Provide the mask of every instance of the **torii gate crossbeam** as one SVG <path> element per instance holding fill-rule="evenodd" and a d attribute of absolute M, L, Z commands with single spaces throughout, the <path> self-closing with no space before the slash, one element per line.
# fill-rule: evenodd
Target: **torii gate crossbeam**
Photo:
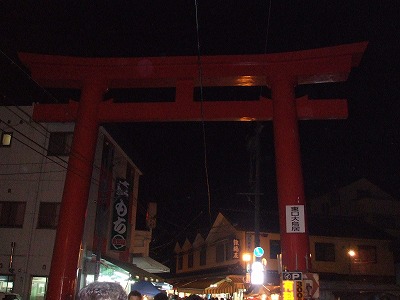
<path fill-rule="evenodd" d="M 74 294 L 80 244 L 83 232 L 96 142 L 99 124 L 106 122 L 197 121 L 215 121 L 240 120 L 244 117 L 256 120 L 269 120 L 273 122 L 282 255 L 283 265 L 289 270 L 309 271 L 310 266 L 309 257 L 310 253 L 305 208 L 304 184 L 301 166 L 298 119 L 338 119 L 347 117 L 347 100 L 309 100 L 306 96 L 295 100 L 294 91 L 295 85 L 304 84 L 345 81 L 353 67 L 359 64 L 367 42 L 312 50 L 275 54 L 258 55 L 206 56 L 201 58 L 202 86 L 247 86 L 268 85 L 272 91 L 272 101 L 265 98 L 254 101 L 194 102 L 193 89 L 199 85 L 197 57 L 127 58 L 92 58 L 66 57 L 20 53 L 20 59 L 32 71 L 32 76 L 42 87 L 77 88 L 82 90 L 80 101 L 67 104 L 35 104 L 33 118 L 39 122 L 76 122 L 74 136 L 69 161 L 50 272 L 47 299 L 71 299 Z M 116 103 L 102 100 L 107 88 L 152 88 L 156 87 L 176 87 L 176 97 L 174 102 L 153 103 Z M 300 226 L 296 227 L 290 219 L 293 208 L 299 213 Z"/>

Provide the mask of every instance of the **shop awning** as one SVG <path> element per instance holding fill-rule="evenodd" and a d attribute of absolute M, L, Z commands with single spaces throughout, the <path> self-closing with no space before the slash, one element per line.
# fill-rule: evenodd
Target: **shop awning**
<path fill-rule="evenodd" d="M 226 276 L 212 276 L 210 277 L 206 277 L 178 279 L 174 279 L 170 284 L 172 284 L 175 291 L 182 292 L 194 294 L 201 294 L 205 292 L 205 289 L 216 283 L 225 277 Z"/>
<path fill-rule="evenodd" d="M 151 282 L 145 281 L 139 281 L 131 285 L 131 290 L 135 290 L 139 291 L 142 295 L 145 295 L 153 297 L 157 294 L 161 292 L 161 290 L 157 289 Z"/>
<path fill-rule="evenodd" d="M 170 269 L 166 266 L 155 260 L 149 257 L 139 256 L 141 257 L 133 257 L 132 259 L 132 263 L 138 267 L 148 272 L 153 273 L 159 273 L 170 272 Z"/>
<path fill-rule="evenodd" d="M 243 278 L 243 276 L 231 275 L 230 275 L 221 280 L 214 285 L 209 287 L 205 289 L 205 293 L 210 294 L 220 294 L 227 293 L 232 294 L 236 292 L 240 289 L 245 289 Z"/>
<path fill-rule="evenodd" d="M 131 263 L 118 260 L 107 256 L 103 256 L 101 260 L 106 262 L 104 263 L 110 263 L 114 265 L 123 269 L 131 274 L 132 278 L 139 280 L 152 281 L 162 282 L 164 279 L 154 274 L 148 272 Z"/>

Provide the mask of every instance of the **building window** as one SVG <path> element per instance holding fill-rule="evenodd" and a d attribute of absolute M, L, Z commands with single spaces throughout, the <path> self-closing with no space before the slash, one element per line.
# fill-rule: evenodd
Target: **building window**
<path fill-rule="evenodd" d="M 194 257 L 193 252 L 189 252 L 188 255 L 188 268 L 193 268 L 193 263 Z"/>
<path fill-rule="evenodd" d="M 315 257 L 316 261 L 327 261 L 334 262 L 335 260 L 335 245 L 332 243 L 315 243 Z"/>
<path fill-rule="evenodd" d="M 25 211 L 26 206 L 26 202 L 17 202 L 3 201 L 5 202 L 0 202 L 0 227 L 22 228 L 23 226 Z"/>
<path fill-rule="evenodd" d="M 177 268 L 178 270 L 182 270 L 183 268 L 183 257 L 180 253 L 180 255 L 178 255 L 178 261 Z"/>
<path fill-rule="evenodd" d="M 57 155 L 65 156 L 69 155 L 72 143 L 73 136 L 73 132 L 51 132 L 50 135 L 48 150 L 47 155 L 50 156 L 59 156 Z"/>
<path fill-rule="evenodd" d="M 226 244 L 225 245 L 225 258 L 228 262 L 228 260 L 232 260 L 233 258 L 233 239 L 232 241 Z"/>
<path fill-rule="evenodd" d="M 48 281 L 48 277 L 32 277 L 31 284 L 31 285 L 30 299 L 44 299 L 46 298 L 46 294 Z"/>
<path fill-rule="evenodd" d="M 278 256 L 281 252 L 281 248 L 280 241 L 278 240 L 270 240 L 270 259 L 277 259 Z"/>
<path fill-rule="evenodd" d="M 205 246 L 201 248 L 200 253 L 200 266 L 202 266 L 206 265 L 206 260 L 207 250 L 205 249 L 207 249 Z"/>
<path fill-rule="evenodd" d="M 216 262 L 224 262 L 225 258 L 225 244 L 221 243 L 217 245 L 216 246 Z"/>
<path fill-rule="evenodd" d="M 37 228 L 42 229 L 56 229 L 58 224 L 59 219 L 60 203 L 48 202 L 40 202 L 39 215 Z"/>
<path fill-rule="evenodd" d="M 14 287 L 15 275 L 0 275 L 0 292 L 12 292 Z"/>
<path fill-rule="evenodd" d="M 354 260 L 355 263 L 370 264 L 377 263 L 377 257 L 376 248 L 375 246 L 365 245 L 358 245 L 358 252 Z"/>
<path fill-rule="evenodd" d="M 1 142 L 0 146 L 3 147 L 9 147 L 11 146 L 12 136 L 12 132 L 2 132 L 1 135 Z"/>

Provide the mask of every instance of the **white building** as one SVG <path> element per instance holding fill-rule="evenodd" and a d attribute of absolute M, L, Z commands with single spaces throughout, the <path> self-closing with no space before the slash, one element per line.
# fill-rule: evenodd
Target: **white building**
<path fill-rule="evenodd" d="M 345 186 L 337 188 L 329 193 L 324 194 L 318 197 L 309 199 L 307 203 L 310 214 L 320 215 L 361 217 L 367 222 L 381 228 L 388 233 L 395 236 L 400 237 L 400 201 L 384 191 L 364 177 Z"/>
<path fill-rule="evenodd" d="M 1 106 L 0 111 L 0 132 L 1 136 L 0 155 L 0 191 L 2 196 L 0 200 L 0 291 L 12 291 L 22 295 L 24 299 L 44 299 L 50 267 L 69 154 L 69 150 L 72 140 L 74 123 L 56 123 L 38 124 L 31 120 L 32 107 Z M 139 268 L 143 265 L 147 265 L 150 272 L 169 272 L 169 269 L 148 257 L 151 230 L 136 231 L 136 223 L 138 208 L 138 191 L 141 172 L 138 168 L 104 129 L 100 127 L 97 144 L 83 238 L 82 238 L 80 262 L 78 273 L 78 288 L 94 280 L 110 280 L 119 282 L 129 287 L 129 280 L 140 279 L 157 282 L 160 278 L 146 271 L 146 267 Z M 117 186 L 128 188 L 129 193 L 127 199 L 128 212 L 126 232 L 117 239 L 112 238 L 112 225 L 114 192 Z"/>

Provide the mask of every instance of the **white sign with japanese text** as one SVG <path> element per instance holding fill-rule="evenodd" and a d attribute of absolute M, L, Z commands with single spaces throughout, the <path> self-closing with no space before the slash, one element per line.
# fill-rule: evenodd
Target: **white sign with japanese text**
<path fill-rule="evenodd" d="M 304 209 L 304 205 L 287 205 L 286 208 L 286 232 L 289 233 L 304 233 L 305 231 L 305 220 Z"/>

